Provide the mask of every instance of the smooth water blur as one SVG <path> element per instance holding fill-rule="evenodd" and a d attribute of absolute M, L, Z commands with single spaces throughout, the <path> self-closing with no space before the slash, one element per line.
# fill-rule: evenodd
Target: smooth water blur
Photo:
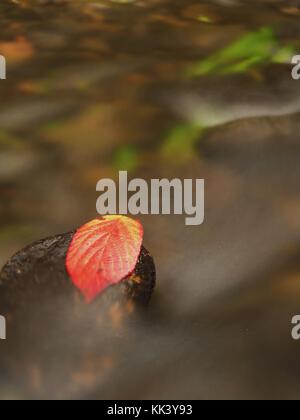
<path fill-rule="evenodd" d="M 2 0 L 0 6 L 0 54 L 7 56 L 7 81 L 0 81 L 0 267 L 16 251 L 35 239 L 69 230 L 96 216 L 96 183 L 100 178 L 117 177 L 118 170 L 128 170 L 134 178 L 206 178 L 206 223 L 198 228 L 184 227 L 184 217 L 143 217 L 146 234 L 145 240 L 157 263 L 158 285 L 151 309 L 150 324 L 134 332 L 132 339 L 124 349 L 118 373 L 70 393 L 60 390 L 62 396 L 72 397 L 125 398 L 296 398 L 300 391 L 298 344 L 290 339 L 291 317 L 300 312 L 300 242 L 299 146 L 300 83 L 291 79 L 291 56 L 300 52 L 300 7 L 297 1 L 261 1 L 129 0 L 125 1 L 51 0 Z M 22 388 L 7 389 L 2 383 L 1 395 L 23 396 Z M 59 378 L 54 378 L 53 390 L 59 385 Z"/>

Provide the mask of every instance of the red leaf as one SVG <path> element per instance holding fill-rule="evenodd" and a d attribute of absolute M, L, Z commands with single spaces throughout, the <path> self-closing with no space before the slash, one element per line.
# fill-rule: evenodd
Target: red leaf
<path fill-rule="evenodd" d="M 143 238 L 143 226 L 138 222 L 124 216 L 104 216 L 88 223 L 78 229 L 73 238 L 67 253 L 66 262 L 66 268 L 75 286 L 80 289 L 89 303 L 92 300 L 105 289 L 111 285 L 116 284 L 128 277 L 134 271 L 141 250 Z"/>

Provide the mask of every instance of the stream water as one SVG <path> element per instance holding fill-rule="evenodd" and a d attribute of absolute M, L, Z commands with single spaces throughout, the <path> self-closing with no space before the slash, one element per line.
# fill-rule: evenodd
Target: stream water
<path fill-rule="evenodd" d="M 299 343 L 291 340 L 291 318 L 300 312 L 300 190 L 299 144 L 300 83 L 291 78 L 291 56 L 300 53 L 300 2 L 284 0 L 239 1 L 151 0 L 104 1 L 75 0 L 2 0 L 0 6 L 0 53 L 7 58 L 7 79 L 0 82 L 0 267 L 15 252 L 36 239 L 71 230 L 96 216 L 96 182 L 102 178 L 117 178 L 119 170 L 127 170 L 132 176 L 146 179 L 168 177 L 206 179 L 206 222 L 200 227 L 186 227 L 180 216 L 146 216 L 142 218 L 145 228 L 145 244 L 155 258 L 158 272 L 156 290 L 145 325 L 130 326 L 127 339 L 117 359 L 105 366 L 105 374 L 92 364 L 90 376 L 77 376 L 76 386 L 68 387 L 60 374 L 59 360 L 51 360 L 48 382 L 29 390 L 23 383 L 22 374 L 9 384 L 0 382 L 0 396 L 14 398 L 40 394 L 47 397 L 147 398 L 298 398 L 300 390 Z"/>

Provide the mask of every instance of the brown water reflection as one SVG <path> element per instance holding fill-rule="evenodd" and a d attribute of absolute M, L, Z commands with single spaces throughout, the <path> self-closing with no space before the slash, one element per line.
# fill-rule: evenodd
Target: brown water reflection
<path fill-rule="evenodd" d="M 300 83 L 291 80 L 289 58 L 293 51 L 300 52 L 300 5 L 294 1 L 214 1 L 177 0 L 115 1 L 2 0 L 0 7 L 0 52 L 8 59 L 8 80 L 0 85 L 1 102 L 0 107 L 0 266 L 16 251 L 35 239 L 71 229 L 95 216 L 96 182 L 102 177 L 116 177 L 119 169 L 129 169 L 132 175 L 144 178 L 161 177 L 206 178 L 206 223 L 198 228 L 186 228 L 181 217 L 144 217 L 147 246 L 155 256 L 158 270 L 158 285 L 147 325 L 131 332 L 114 375 L 101 375 L 88 388 L 79 381 L 77 390 L 61 387 L 59 397 L 142 398 L 297 398 L 300 390 L 298 353 L 299 345 L 290 339 L 290 320 L 299 310 L 300 280 L 299 257 L 300 246 L 299 143 Z M 20 382 L 0 385 L 2 396 L 28 396 L 32 390 L 23 389 L 20 372 Z M 47 385 L 48 398 L 55 396 L 62 379 L 54 365 L 52 383 Z M 245 45 L 252 51 L 244 56 Z"/>

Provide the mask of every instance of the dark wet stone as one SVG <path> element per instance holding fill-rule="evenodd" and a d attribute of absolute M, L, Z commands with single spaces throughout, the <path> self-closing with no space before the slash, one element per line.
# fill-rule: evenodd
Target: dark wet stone
<path fill-rule="evenodd" d="M 45 299 L 55 296 L 61 297 L 62 296 L 72 297 L 77 296 L 79 300 L 82 300 L 80 293 L 73 285 L 66 271 L 65 264 L 66 254 L 71 242 L 74 232 L 71 232 L 41 240 L 25 248 L 16 254 L 5 266 L 0 275 L 0 302 L 2 311 L 7 308 L 7 312 L 21 305 L 33 304 L 37 300 Z M 147 250 L 143 247 L 136 267 L 133 275 L 122 283 L 119 288 L 121 291 L 120 297 L 131 298 L 135 303 L 146 304 L 149 302 L 155 283 L 155 268 L 153 260 Z M 118 285 L 113 287 L 118 289 Z"/>
<path fill-rule="evenodd" d="M 138 321 L 141 314 L 138 310 L 149 302 L 155 285 L 155 268 L 153 260 L 146 249 L 142 249 L 135 271 L 131 277 L 105 291 L 91 304 L 87 304 L 81 294 L 73 285 L 65 270 L 65 257 L 74 233 L 70 232 L 39 241 L 25 248 L 15 255 L 5 266 L 0 275 L 0 313 L 7 318 L 7 340 L 1 342 L 0 353 L 0 376 L 18 392 L 27 396 L 44 397 L 48 394 L 52 397 L 60 397 L 55 384 L 60 383 L 62 394 L 72 396 L 87 386 L 87 377 L 93 376 L 94 381 L 106 371 L 112 368 L 115 362 L 113 357 L 127 340 L 131 325 Z M 73 379 L 78 376 L 78 381 Z"/>

